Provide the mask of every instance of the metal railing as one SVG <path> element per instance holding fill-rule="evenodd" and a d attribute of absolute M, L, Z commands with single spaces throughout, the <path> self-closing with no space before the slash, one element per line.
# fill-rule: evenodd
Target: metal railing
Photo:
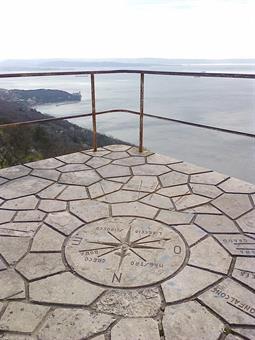
<path fill-rule="evenodd" d="M 77 115 L 47 118 L 38 120 L 26 121 L 4 124 L 0 125 L 0 128 L 8 128 L 39 123 L 44 123 L 66 119 L 72 119 L 91 116 L 92 118 L 93 134 L 93 148 L 95 152 L 97 149 L 97 137 L 96 116 L 99 115 L 108 113 L 121 112 L 139 115 L 139 152 L 143 152 L 143 144 L 144 116 L 197 127 L 202 128 L 240 135 L 248 137 L 255 138 L 255 134 L 233 130 L 202 124 L 166 117 L 145 113 L 144 112 L 144 85 L 145 75 L 154 75 L 195 77 L 220 78 L 255 79 L 255 74 L 227 73 L 188 72 L 173 72 L 161 71 L 139 70 L 127 70 L 108 70 L 86 71 L 49 72 L 21 73 L 12 73 L 0 74 L 0 78 L 36 77 L 65 76 L 86 75 L 90 75 L 91 87 L 91 112 Z M 96 96 L 95 75 L 110 74 L 121 74 L 140 74 L 140 109 L 139 111 L 124 109 L 114 109 L 102 111 L 96 111 Z"/>

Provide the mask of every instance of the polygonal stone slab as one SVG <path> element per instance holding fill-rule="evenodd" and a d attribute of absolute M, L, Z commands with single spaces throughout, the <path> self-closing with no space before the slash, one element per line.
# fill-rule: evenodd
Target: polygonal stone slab
<path fill-rule="evenodd" d="M 30 297 L 32 301 L 41 302 L 60 304 L 85 305 L 85 306 L 91 304 L 98 296 L 104 292 L 104 289 L 97 286 L 91 284 L 79 278 L 68 272 L 59 274 L 37 281 L 30 283 L 29 293 L 30 291 Z"/>
<path fill-rule="evenodd" d="M 130 169 L 129 168 L 117 165 L 110 164 L 100 168 L 97 170 L 103 178 L 108 178 L 112 177 L 125 176 L 131 175 Z"/>
<path fill-rule="evenodd" d="M 202 238 L 206 235 L 206 233 L 200 229 L 200 228 L 193 224 L 189 224 L 187 225 L 176 225 L 175 228 L 177 230 L 181 233 L 188 244 L 190 246 Z"/>
<path fill-rule="evenodd" d="M 69 309 L 59 308 L 52 312 L 48 318 L 46 322 L 40 330 L 37 336 L 41 339 L 60 340 L 79 340 L 93 335 L 97 333 L 105 331 L 115 320 L 112 316 L 104 314 L 100 314 L 92 313 L 87 310 L 79 309 Z"/>
<path fill-rule="evenodd" d="M 110 163 L 111 161 L 111 160 L 99 157 L 94 157 L 90 159 L 86 164 L 91 167 L 96 169 L 97 168 L 101 167 Z"/>
<path fill-rule="evenodd" d="M 1 209 L 21 210 L 34 209 L 37 205 L 39 200 L 34 196 L 32 196 L 34 195 L 30 196 L 14 199 L 7 201 L 1 206 Z"/>
<path fill-rule="evenodd" d="M 6 332 L 8 333 L 2 333 L 1 336 L 1 340 L 37 340 L 37 338 L 31 335 L 23 335 L 17 334 L 13 333 L 15 334 L 10 333 Z M 102 340 L 104 340 L 103 338 Z"/>
<path fill-rule="evenodd" d="M 251 209 L 252 207 L 251 203 L 249 199 L 248 195 L 240 194 L 224 194 L 213 201 L 212 200 L 212 204 L 218 208 L 231 218 L 235 219 Z"/>
<path fill-rule="evenodd" d="M 204 240 L 193 246 L 191 249 L 189 264 L 202 268 L 211 270 L 222 273 L 227 273 L 231 262 L 231 256 L 211 237 L 209 237 Z"/>
<path fill-rule="evenodd" d="M 120 177 L 113 177 L 109 180 L 116 182 L 121 183 L 127 183 L 131 178 L 131 176 L 124 176 Z"/>
<path fill-rule="evenodd" d="M 211 171 L 207 169 L 190 163 L 182 162 L 183 163 L 174 164 L 170 166 L 171 168 L 172 169 L 189 175 L 201 173 L 207 172 Z"/>
<path fill-rule="evenodd" d="M 241 257 L 237 257 L 236 260 L 234 269 L 232 275 L 233 277 L 249 286 L 255 290 L 255 258 Z"/>
<path fill-rule="evenodd" d="M 63 173 L 60 178 L 60 183 L 69 184 L 81 185 L 88 186 L 96 182 L 101 179 L 100 178 L 99 175 L 93 170 L 88 170 L 84 171 L 81 171 L 69 173 Z"/>
<path fill-rule="evenodd" d="M 15 166 L 3 169 L 0 169 L 0 176 L 5 178 L 8 179 L 15 179 L 24 176 L 28 175 L 31 170 L 31 169 L 28 168 L 22 165 L 19 165 Z"/>
<path fill-rule="evenodd" d="M 177 160 L 168 156 L 162 155 L 156 153 L 147 157 L 147 162 L 150 164 L 163 164 L 163 165 L 175 163 L 179 162 L 181 162 Z"/>
<path fill-rule="evenodd" d="M 254 325 L 255 311 L 255 298 L 254 294 L 247 289 L 242 286 L 231 279 L 229 277 L 217 285 L 213 287 L 208 291 L 202 294 L 199 299 L 227 321 L 232 324 L 239 324 Z"/>
<path fill-rule="evenodd" d="M 53 169 L 34 169 L 31 174 L 32 175 L 34 176 L 43 178 L 48 179 L 53 181 L 57 181 L 58 180 L 60 176 L 60 172 L 57 171 Z"/>
<path fill-rule="evenodd" d="M 155 320 L 147 318 L 134 318 L 130 319 L 123 319 L 118 322 L 112 329 L 111 334 L 111 340 L 126 340 L 133 339 L 146 340 L 151 339 L 156 340 L 160 340 L 157 322 Z"/>
<path fill-rule="evenodd" d="M 220 183 L 229 177 L 225 175 L 217 172 L 212 172 L 206 173 L 194 175 L 191 175 L 191 177 L 190 182 L 192 183 L 209 184 L 216 185 Z"/>
<path fill-rule="evenodd" d="M 26 176 L 3 184 L 1 187 L 1 196 L 5 199 L 11 199 L 34 194 L 42 190 L 51 184 L 52 182 L 48 180 L 31 176 Z"/>
<path fill-rule="evenodd" d="M 5 223 L 6 223 L 10 222 L 13 217 L 15 213 L 14 211 L 4 210 L 0 210 L 0 224 Z"/>
<path fill-rule="evenodd" d="M 186 185 L 177 185 L 177 186 L 162 188 L 157 191 L 157 193 L 171 198 L 185 195 L 189 195 L 190 194 L 190 190 L 188 186 Z"/>
<path fill-rule="evenodd" d="M 84 163 L 90 159 L 90 156 L 87 155 L 83 153 L 79 152 L 75 153 L 59 156 L 56 158 L 62 161 L 62 162 L 74 164 L 80 164 Z"/>
<path fill-rule="evenodd" d="M 32 237 L 40 225 L 40 223 L 38 222 L 14 222 L 12 223 L 8 223 L 0 225 L 0 235 L 2 236 L 6 236 L 25 237 Z"/>
<path fill-rule="evenodd" d="M 129 182 L 124 185 L 123 189 L 130 190 L 145 192 L 154 192 L 157 188 L 159 185 L 159 183 L 157 177 L 149 176 L 135 176 L 131 178 Z"/>
<path fill-rule="evenodd" d="M 172 225 L 185 224 L 189 224 L 191 221 L 193 217 L 193 214 L 188 213 L 184 213 L 172 211 L 161 210 L 156 219 L 167 224 Z"/>
<path fill-rule="evenodd" d="M 145 193 L 136 192 L 134 191 L 120 190 L 115 192 L 114 192 L 98 198 L 99 201 L 103 201 L 109 203 L 113 203 L 132 202 L 138 200 L 138 199 L 143 197 L 147 194 Z"/>
<path fill-rule="evenodd" d="M 167 167 L 163 165 L 143 164 L 145 165 L 140 165 L 132 167 L 133 174 L 142 176 L 145 175 L 150 175 L 157 176 L 161 175 L 170 171 L 171 170 Z"/>
<path fill-rule="evenodd" d="M 162 287 L 164 295 L 166 302 L 174 302 L 185 299 L 190 298 L 194 295 L 197 294 L 204 289 L 219 280 L 222 276 L 200 269 L 186 266 L 183 270 L 174 277 L 162 283 Z"/>
<path fill-rule="evenodd" d="M 59 171 L 63 173 L 70 172 L 86 170 L 88 170 L 91 168 L 84 164 L 66 164 L 68 165 L 64 165 L 58 168 Z"/>
<path fill-rule="evenodd" d="M 43 199 L 55 199 L 66 187 L 65 185 L 57 183 L 55 183 L 53 184 L 44 190 L 39 193 L 38 196 Z"/>
<path fill-rule="evenodd" d="M 129 149 L 128 152 L 131 156 L 138 156 L 142 157 L 149 156 L 153 154 L 154 153 L 148 150 L 146 150 L 144 149 L 141 153 L 137 147 L 133 147 Z"/>
<path fill-rule="evenodd" d="M 20 332 L 33 332 L 34 330 L 49 310 L 51 308 L 44 306 L 38 305 L 20 302 L 10 302 L 7 307 L 0 321 L 0 329 L 3 330 L 13 331 Z"/>
<path fill-rule="evenodd" d="M 230 178 L 219 186 L 221 189 L 228 193 L 255 193 L 255 185 L 240 180 L 232 177 L 233 178 Z"/>
<path fill-rule="evenodd" d="M 157 315 L 160 309 L 161 304 L 161 300 L 159 292 L 157 288 L 142 288 L 144 289 L 128 290 L 121 290 L 115 289 L 107 292 L 100 297 L 92 307 L 94 309 L 98 312 L 102 312 L 109 313 L 117 315 L 121 315 L 125 317 L 151 317 Z"/>
<path fill-rule="evenodd" d="M 250 233 L 255 233 L 255 209 L 252 210 L 252 211 L 246 214 L 237 220 L 237 222 L 243 231 L 243 232 Z"/>
<path fill-rule="evenodd" d="M 110 153 L 111 152 L 103 148 L 97 148 L 97 151 L 95 151 L 92 149 L 87 150 L 85 151 L 81 151 L 85 154 L 95 157 L 101 157 Z"/>
<path fill-rule="evenodd" d="M 30 253 L 19 262 L 16 267 L 17 270 L 30 281 L 42 277 L 54 274 L 66 270 L 62 260 L 61 254 L 57 253 Z"/>
<path fill-rule="evenodd" d="M 57 198 L 60 200 L 70 201 L 73 200 L 79 200 L 88 198 L 88 195 L 85 187 L 81 186 L 67 186 L 64 190 Z"/>
<path fill-rule="evenodd" d="M 183 210 L 195 207 L 209 202 L 211 200 L 209 199 L 198 195 L 193 194 L 189 195 L 185 195 L 181 197 L 172 198 L 177 210 Z"/>
<path fill-rule="evenodd" d="M 6 264 L 5 263 L 1 257 L 0 258 L 0 271 L 1 271 L 7 268 Z M 1 306 L 0 309 L 1 311 Z"/>
<path fill-rule="evenodd" d="M 238 230 L 236 226 L 232 220 L 223 215 L 211 215 L 205 214 L 203 215 L 197 215 L 196 220 L 195 218 L 195 223 L 201 227 L 205 230 L 209 232 L 215 233 L 238 232 Z"/>
<path fill-rule="evenodd" d="M 112 205 L 112 215 L 115 216 L 137 216 L 151 218 L 155 217 L 156 213 L 157 213 L 158 209 L 149 206 L 139 202 L 131 202 L 129 203 L 119 203 Z"/>
<path fill-rule="evenodd" d="M 83 224 L 83 222 L 82 222 L 74 216 L 69 213 L 70 212 L 65 211 L 64 212 L 54 213 L 49 214 L 45 221 L 48 224 L 62 233 L 66 235 L 68 235 L 74 230 Z"/>
<path fill-rule="evenodd" d="M 8 181 L 8 180 L 0 177 L 0 185 Z"/>
<path fill-rule="evenodd" d="M 6 237 L 0 237 L 0 252 L 1 254 L 7 262 L 11 265 L 15 264 L 27 251 L 29 246 L 30 240 L 30 238 L 26 237 L 10 237 L 4 236 Z M 1 231 L 0 229 L 0 233 L 1 235 Z"/>
<path fill-rule="evenodd" d="M 66 210 L 66 205 L 67 203 L 63 201 L 53 200 L 41 200 L 40 205 L 39 203 L 38 209 L 39 209 L 45 212 L 57 212 Z"/>
<path fill-rule="evenodd" d="M 17 222 L 23 222 L 27 221 L 36 222 L 42 221 L 46 215 L 44 212 L 37 210 L 28 210 L 24 211 L 19 211 L 15 217 L 14 221 Z"/>
<path fill-rule="evenodd" d="M 241 234 L 217 234 L 215 236 L 225 249 L 226 249 L 233 255 L 250 256 L 254 256 L 255 254 L 255 240 L 252 238 L 245 236 Z"/>
<path fill-rule="evenodd" d="M 153 193 L 140 200 L 143 203 L 162 209 L 173 209 L 174 207 L 170 199 L 167 197 Z"/>
<path fill-rule="evenodd" d="M 113 164 L 125 166 L 133 166 L 138 165 L 145 164 L 145 159 L 142 157 L 134 157 L 130 156 L 130 157 L 122 159 L 116 160 L 113 162 Z"/>
<path fill-rule="evenodd" d="M 255 340 L 255 329 L 253 328 L 235 328 L 234 331 L 239 333 L 239 334 L 247 337 L 247 339 L 254 340 Z M 237 339 L 240 340 L 240 338 Z"/>
<path fill-rule="evenodd" d="M 25 164 L 31 168 L 36 169 L 54 169 L 64 164 L 62 162 L 58 160 L 53 158 L 48 158 L 50 159 L 46 159 L 34 162 L 29 163 Z"/>
<path fill-rule="evenodd" d="M 49 227 L 45 225 L 43 225 L 36 234 L 33 239 L 33 241 L 31 251 L 43 252 L 48 251 L 61 251 L 62 245 L 64 241 L 64 236 Z"/>
<path fill-rule="evenodd" d="M 122 185 L 120 183 L 116 183 L 111 181 L 105 180 L 104 179 L 90 186 L 88 190 L 92 199 L 103 195 L 108 194 L 115 191 L 120 189 Z"/>
<path fill-rule="evenodd" d="M 124 152 L 112 152 L 105 156 L 103 157 L 113 160 L 115 160 L 128 157 L 129 155 L 128 153 L 123 151 Z"/>
<path fill-rule="evenodd" d="M 0 272 L 0 299 L 12 299 L 25 298 L 25 285 L 23 280 L 14 270 L 8 269 L 10 270 L 4 270 Z"/>
<path fill-rule="evenodd" d="M 217 209 L 209 203 L 207 204 L 205 204 L 198 206 L 183 210 L 185 212 L 193 213 L 198 214 L 209 214 L 222 215 L 222 212 Z"/>
<path fill-rule="evenodd" d="M 168 173 L 160 176 L 160 180 L 162 184 L 163 187 L 168 187 L 182 184 L 186 184 L 188 181 L 188 176 L 184 174 L 176 172 L 177 171 L 172 171 Z"/>
<path fill-rule="evenodd" d="M 218 339 L 224 327 L 223 323 L 219 320 L 213 315 L 204 307 L 203 307 L 198 303 L 194 301 L 184 303 L 166 307 L 165 312 L 163 319 L 163 327 L 166 340 L 213 340 Z"/>
<path fill-rule="evenodd" d="M 109 210 L 108 205 L 102 202 L 100 202 L 89 200 L 82 200 L 80 201 L 71 202 L 70 205 L 70 211 L 75 215 L 80 218 L 85 222 L 89 222 L 98 219 L 109 216 Z"/>
<path fill-rule="evenodd" d="M 105 149 L 113 152 L 121 152 L 129 150 L 131 147 L 130 145 L 118 144 L 113 144 L 115 145 L 110 145 L 104 146 Z"/>
<path fill-rule="evenodd" d="M 203 184 L 193 184 L 192 182 L 191 187 L 191 188 L 194 194 L 196 194 L 204 196 L 210 198 L 216 198 L 223 193 L 222 192 L 220 189 L 213 185 Z"/>

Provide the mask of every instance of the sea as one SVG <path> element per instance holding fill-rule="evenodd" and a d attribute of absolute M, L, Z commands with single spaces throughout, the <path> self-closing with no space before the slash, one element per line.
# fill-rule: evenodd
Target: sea
<path fill-rule="evenodd" d="M 255 134 L 255 79 L 204 78 L 151 75 L 145 75 L 145 113 L 153 114 L 218 127 Z M 200 165 L 250 182 L 255 183 L 255 138 L 221 132 L 145 117 L 144 122 L 144 144 L 147 149 L 182 160 Z M 249 73 L 255 73 L 255 60 L 173 60 L 143 60 L 127 62 L 123 66 L 120 61 L 115 61 L 110 65 L 102 63 L 76 64 L 71 66 L 67 63 L 62 67 L 55 62 L 53 70 L 87 70 L 110 69 L 136 69 L 166 71 L 208 72 Z M 81 92 L 83 99 L 79 102 L 41 105 L 36 107 L 38 111 L 58 117 L 69 115 L 74 115 L 91 112 L 90 77 L 86 76 L 73 76 L 39 77 L 0 79 L 0 88 L 13 89 L 58 89 L 70 92 Z M 96 107 L 97 111 L 122 108 L 139 111 L 139 75 L 135 74 L 96 75 Z M 139 117 L 128 113 L 117 112 L 97 116 L 97 131 L 133 144 L 138 144 L 139 132 Z M 91 117 L 69 120 L 73 123 L 86 128 L 91 128 Z M 45 66 L 33 66 L 32 71 L 52 71 L 53 67 L 50 63 Z"/>

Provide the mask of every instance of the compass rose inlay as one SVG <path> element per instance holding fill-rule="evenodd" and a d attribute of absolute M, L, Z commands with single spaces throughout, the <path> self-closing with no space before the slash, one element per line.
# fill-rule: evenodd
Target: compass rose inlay
<path fill-rule="evenodd" d="M 88 280 L 102 285 L 111 287 L 130 288 L 151 285 L 168 278 L 174 275 L 183 264 L 186 256 L 186 246 L 181 236 L 174 230 L 156 221 L 141 218 L 121 217 L 109 218 L 88 224 L 80 228 L 69 238 L 65 247 L 65 254 L 68 265 L 79 275 Z"/>

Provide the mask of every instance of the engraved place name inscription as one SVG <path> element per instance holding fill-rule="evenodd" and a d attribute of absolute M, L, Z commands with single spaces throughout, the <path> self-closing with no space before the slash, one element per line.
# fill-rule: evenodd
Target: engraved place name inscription
<path fill-rule="evenodd" d="M 130 217 L 115 217 L 91 223 L 78 229 L 68 240 L 65 247 L 65 255 L 68 265 L 79 275 L 85 279 L 105 286 L 114 287 L 130 288 L 151 285 L 166 279 L 172 276 L 183 266 L 186 255 L 186 246 L 182 237 L 173 229 L 153 220 Z"/>
<path fill-rule="evenodd" d="M 219 235 L 215 235 L 215 236 L 219 241 L 232 255 L 253 256 L 255 255 L 255 240 L 246 236 L 233 234 L 223 234 Z"/>

